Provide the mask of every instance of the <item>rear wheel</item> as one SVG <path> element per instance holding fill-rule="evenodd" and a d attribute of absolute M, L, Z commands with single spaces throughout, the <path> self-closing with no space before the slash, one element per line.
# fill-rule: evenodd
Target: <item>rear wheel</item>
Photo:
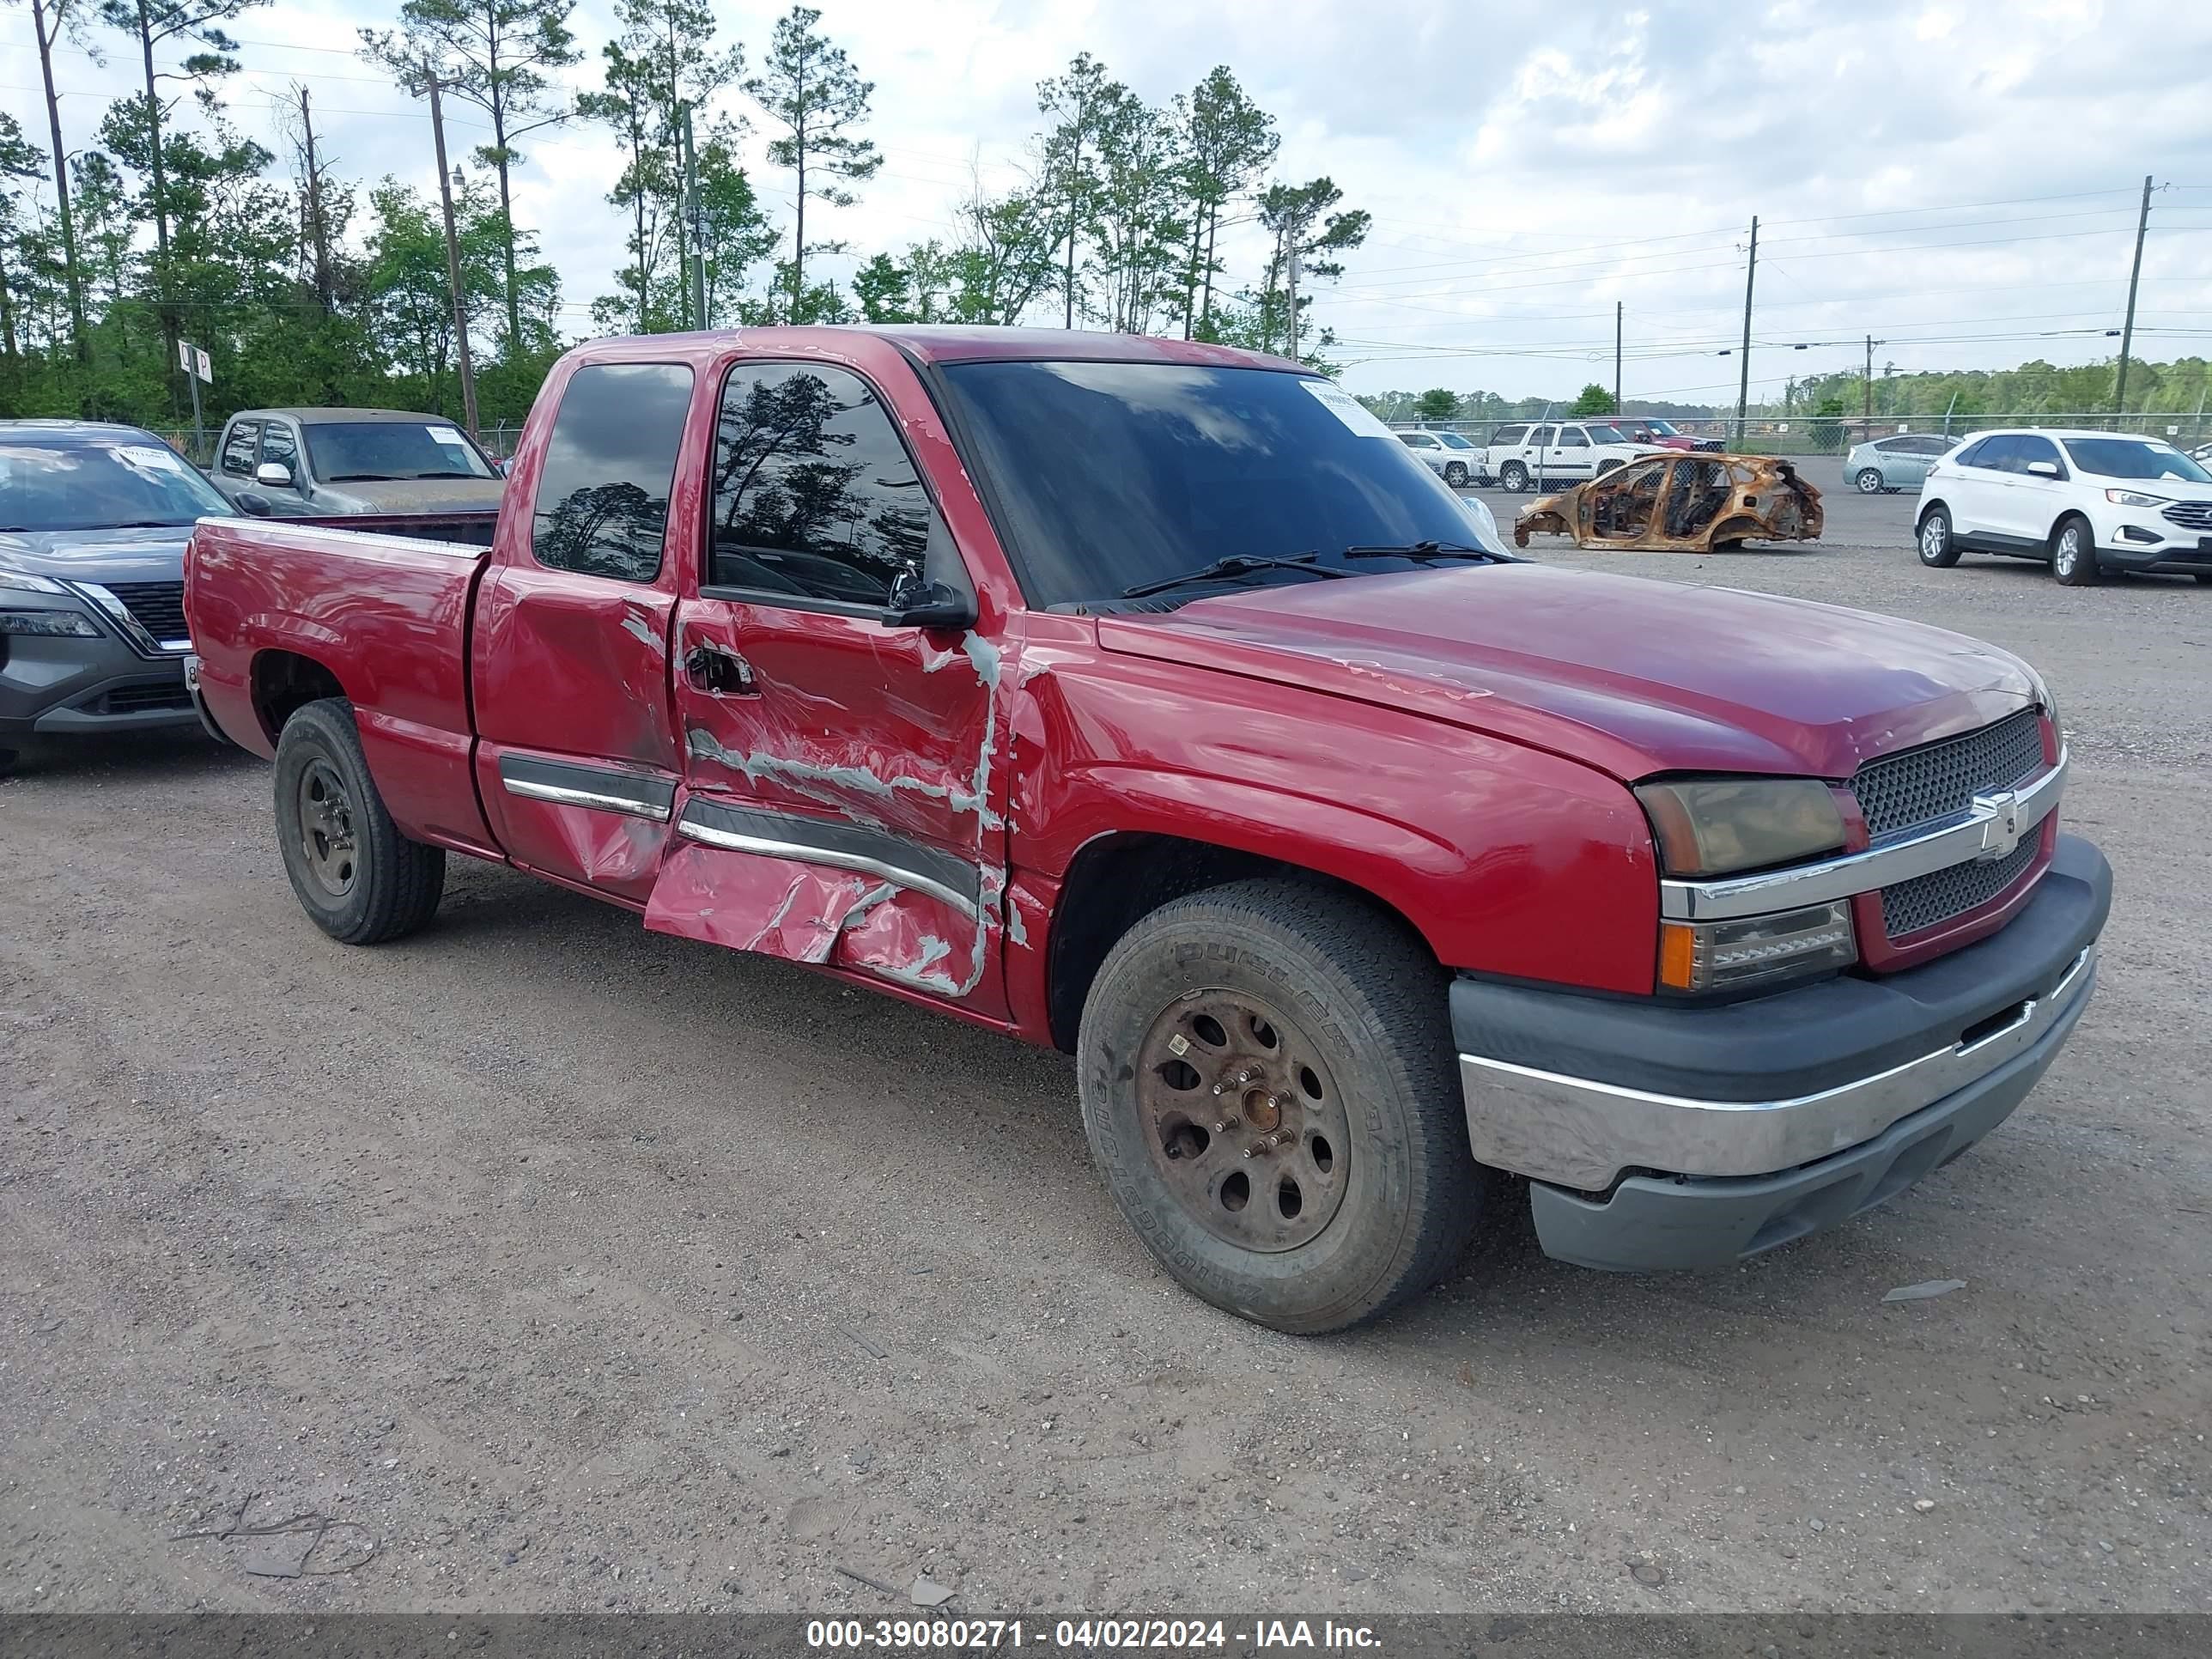
<path fill-rule="evenodd" d="M 1447 464 L 1443 475 L 1448 483 L 1454 488 L 1464 488 L 1469 482 L 1468 470 L 1463 462 L 1454 461 Z"/>
<path fill-rule="evenodd" d="M 367 766 L 350 704 L 341 698 L 307 703 L 288 719 L 278 742 L 274 772 L 276 814 L 281 852 L 294 891 L 311 919 L 330 936 L 345 944 L 378 944 L 416 931 L 431 919 L 442 893 L 444 850 L 407 839 L 394 825 Z"/>
<path fill-rule="evenodd" d="M 2100 577 L 2092 532 L 2087 521 L 2075 515 L 2062 520 L 2053 532 L 2049 550 L 2053 574 L 2063 586 L 2094 586 Z"/>
<path fill-rule="evenodd" d="M 1230 884 L 1172 902 L 1141 919 L 1109 952 L 1086 1000 L 1078 1048 L 1084 1119 L 1095 1158 L 1123 1214 L 1172 1277 L 1212 1304 L 1273 1328 L 1310 1334 L 1337 1330 L 1373 1316 L 1443 1277 L 1465 1248 L 1496 1179 L 1473 1161 L 1446 1015 L 1447 976 L 1401 923 L 1352 899 L 1300 881 L 1269 878 Z"/>
<path fill-rule="evenodd" d="M 1879 469 L 1869 467 L 1862 470 L 1856 474 L 1854 481 L 1856 488 L 1862 493 L 1872 495 L 1881 492 L 1885 488 L 1883 475 Z"/>
<path fill-rule="evenodd" d="M 1500 480 L 1504 489 L 1516 493 L 1526 491 L 1529 488 L 1530 476 L 1525 465 L 1516 461 L 1504 463 L 1500 471 Z"/>
<path fill-rule="evenodd" d="M 1954 538 L 1952 525 L 1946 507 L 1936 506 L 1929 509 L 1922 518 L 1917 532 L 1918 556 L 1923 566 L 1942 568 L 1953 567 L 1959 562 L 1960 551 Z"/>

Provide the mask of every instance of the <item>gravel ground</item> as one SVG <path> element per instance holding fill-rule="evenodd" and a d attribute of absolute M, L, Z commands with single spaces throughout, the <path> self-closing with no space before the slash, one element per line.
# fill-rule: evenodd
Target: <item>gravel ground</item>
<path fill-rule="evenodd" d="M 2212 590 L 2157 580 L 2068 591 L 2025 564 L 1917 568 L 1901 498 L 1842 503 L 1832 542 L 1778 554 L 1550 556 L 1858 604 L 1990 637 L 2039 663 L 2063 700 L 2078 763 L 2067 817 L 2107 848 L 2120 878 L 2098 1001 L 2036 1096 L 1992 1139 L 1875 1217 L 1718 1276 L 1632 1280 L 1549 1263 L 1525 1233 L 1379 1328 L 1318 1341 L 1267 1334 L 1195 1304 L 1152 1267 L 1089 1169 L 1067 1063 L 794 969 L 644 933 L 632 917 L 493 867 L 456 864 L 438 924 L 411 942 L 368 952 L 329 944 L 298 914 L 271 843 L 265 768 L 197 744 L 106 744 L 55 759 L 0 788 L 0 1608 L 761 1608 L 898 1613 L 917 1572 L 957 1589 L 949 1610 L 2212 1609 L 2212 1320 L 2206 1033 Z M 1950 1278 L 1963 1290 L 1885 1306 L 1890 1288 Z"/>

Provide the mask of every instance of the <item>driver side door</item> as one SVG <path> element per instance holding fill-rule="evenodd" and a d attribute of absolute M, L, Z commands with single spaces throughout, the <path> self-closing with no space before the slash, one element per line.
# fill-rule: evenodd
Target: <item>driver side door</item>
<path fill-rule="evenodd" d="M 692 575 L 677 610 L 671 655 L 684 773 L 672 847 L 647 908 L 647 927 L 868 975 L 989 1016 L 1004 1011 L 995 941 L 1005 871 L 1000 645 L 975 629 L 887 624 L 894 584 L 908 574 L 974 596 L 965 564 L 882 386 L 854 369 L 817 360 L 752 359 L 732 363 L 719 392 L 702 544 L 687 550 Z M 882 368 L 912 400 L 924 394 L 899 362 Z"/>

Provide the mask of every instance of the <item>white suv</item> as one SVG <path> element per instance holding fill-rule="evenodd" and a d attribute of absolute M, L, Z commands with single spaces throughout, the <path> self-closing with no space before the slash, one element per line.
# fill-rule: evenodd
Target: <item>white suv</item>
<path fill-rule="evenodd" d="M 1397 430 L 1398 441 L 1410 449 L 1455 489 L 1482 479 L 1483 449 L 1454 430 Z"/>
<path fill-rule="evenodd" d="M 1497 428 L 1485 453 L 1483 470 L 1510 491 L 1569 484 L 1602 475 L 1644 454 L 1664 452 L 1631 441 L 1626 435 L 1604 422 L 1518 424 Z"/>
<path fill-rule="evenodd" d="M 2047 561 L 2061 584 L 2094 584 L 2105 571 L 2187 573 L 2212 584 L 2212 472 L 2171 445 L 2159 440 L 2091 431 L 2016 429 L 1981 434 L 1936 462 L 1923 483 L 1917 520 L 1919 557 L 1927 567 L 1949 568 L 1967 550 Z"/>

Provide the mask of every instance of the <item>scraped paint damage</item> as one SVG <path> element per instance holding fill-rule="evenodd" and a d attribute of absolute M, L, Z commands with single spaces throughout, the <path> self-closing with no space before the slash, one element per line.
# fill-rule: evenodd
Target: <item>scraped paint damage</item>
<path fill-rule="evenodd" d="M 967 850 L 981 867 L 977 915 L 890 882 L 787 860 L 680 842 L 664 864 L 646 912 L 647 928 L 803 963 L 865 972 L 927 994 L 958 1000 L 972 996 L 988 976 L 994 942 L 1002 933 L 1006 872 L 997 835 L 1005 821 L 988 804 L 1001 721 L 1002 653 L 996 645 L 970 632 L 957 650 L 922 649 L 921 666 L 931 673 L 964 660 L 985 690 L 983 724 L 972 769 L 963 775 L 921 755 L 848 744 L 812 753 L 735 752 L 702 725 L 688 726 L 684 741 L 693 761 L 728 775 L 732 799 L 756 796 L 763 785 L 831 809 L 848 821 L 896 831 L 942 831 L 943 808 L 972 826 Z"/>

